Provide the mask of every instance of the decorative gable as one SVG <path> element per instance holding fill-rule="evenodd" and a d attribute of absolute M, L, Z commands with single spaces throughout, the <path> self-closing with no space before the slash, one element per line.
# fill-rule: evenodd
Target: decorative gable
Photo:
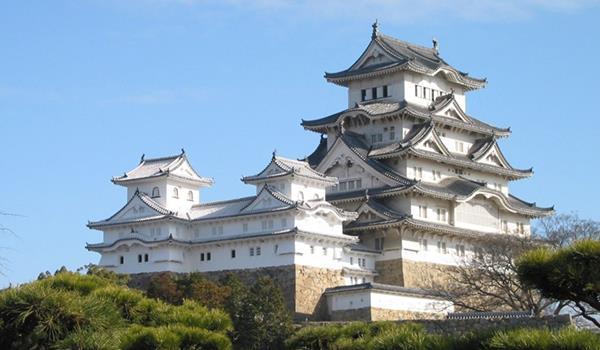
<path fill-rule="evenodd" d="M 414 148 L 423 150 L 443 155 L 450 156 L 450 153 L 441 140 L 434 128 L 431 128 L 430 132 L 415 144 Z"/>
<path fill-rule="evenodd" d="M 465 113 L 454 98 L 452 98 L 450 103 L 436 111 L 435 115 L 448 118 L 458 120 L 467 123 L 471 124 L 472 122 L 471 118 Z"/>
<path fill-rule="evenodd" d="M 242 212 L 262 211 L 272 209 L 281 209 L 286 208 L 291 206 L 294 202 L 286 198 L 283 194 L 279 193 L 275 194 L 269 187 L 267 184 L 261 190 L 254 200 L 250 202 L 247 206 L 242 209 Z"/>

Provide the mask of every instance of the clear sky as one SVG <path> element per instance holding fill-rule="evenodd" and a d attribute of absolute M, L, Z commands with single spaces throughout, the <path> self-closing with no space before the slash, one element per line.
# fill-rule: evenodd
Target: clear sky
<path fill-rule="evenodd" d="M 301 118 L 314 119 L 346 108 L 346 89 L 324 82 L 323 72 L 346 69 L 358 57 L 370 40 L 372 22 L 378 17 L 382 33 L 427 46 L 435 36 L 439 41 L 441 54 L 450 63 L 475 77 L 488 77 L 488 87 L 468 94 L 468 113 L 497 126 L 511 126 L 514 134 L 500 142 L 506 156 L 516 168 L 534 166 L 535 177 L 513 183 L 510 192 L 542 206 L 556 205 L 558 212 L 578 212 L 582 217 L 600 220 L 597 150 L 600 146 L 599 80 L 600 8 L 598 1 L 561 0 L 397 1 L 314 1 L 258 0 L 254 1 L 162 0 L 4 1 L 0 7 L 0 140 L 1 164 L 0 211 L 20 216 L 0 216 L 0 224 L 14 232 L 0 231 L 0 256 L 4 257 L 0 287 L 35 279 L 40 271 L 54 270 L 64 265 L 72 269 L 90 262 L 98 263 L 99 255 L 85 251 L 85 242 L 100 242 L 102 233 L 85 228 L 86 221 L 103 219 L 115 213 L 126 201 L 125 189 L 109 183 L 110 178 L 136 166 L 142 153 L 149 157 L 177 154 L 182 146 L 200 175 L 214 177 L 216 185 L 202 194 L 204 202 L 249 195 L 254 190 L 238 180 L 263 168 L 275 147 L 282 156 L 300 158 L 312 152 L 320 136 L 300 128 Z"/>

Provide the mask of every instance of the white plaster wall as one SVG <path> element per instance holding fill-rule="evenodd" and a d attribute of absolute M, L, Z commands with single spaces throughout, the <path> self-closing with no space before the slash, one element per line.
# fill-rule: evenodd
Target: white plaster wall
<path fill-rule="evenodd" d="M 464 93 L 464 89 L 459 85 L 448 82 L 447 80 L 440 75 L 433 77 L 421 74 L 410 72 L 404 72 L 404 89 L 405 93 L 404 98 L 409 102 L 427 107 L 432 103 L 431 99 L 425 99 L 417 97 L 414 92 L 415 90 L 414 86 L 417 84 L 432 89 L 440 90 L 448 93 L 454 88 L 454 94 L 458 104 L 466 112 L 466 99 Z"/>
<path fill-rule="evenodd" d="M 453 302 L 423 297 L 409 296 L 373 291 L 370 297 L 371 307 L 384 309 L 404 311 L 421 312 L 435 313 L 442 312 L 454 312 Z"/>
<path fill-rule="evenodd" d="M 383 76 L 384 77 L 351 82 L 348 87 L 348 108 L 354 107 L 356 103 L 363 103 L 371 101 L 371 88 L 376 87 L 378 88 L 378 96 L 383 96 L 382 86 L 388 85 L 388 95 L 395 100 L 401 100 L 404 95 L 404 87 L 402 73 L 395 73 L 397 74 Z M 367 89 L 367 100 L 363 102 L 361 99 L 361 89 Z"/>

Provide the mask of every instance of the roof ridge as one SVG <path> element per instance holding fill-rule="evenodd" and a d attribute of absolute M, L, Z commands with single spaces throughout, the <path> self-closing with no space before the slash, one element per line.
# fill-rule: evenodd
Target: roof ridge
<path fill-rule="evenodd" d="M 222 204 L 246 200 L 253 199 L 257 197 L 256 195 L 252 196 L 249 196 L 236 198 L 232 199 L 216 201 L 203 203 L 200 203 L 192 206 L 192 208 L 197 208 L 206 207 L 214 205 Z"/>

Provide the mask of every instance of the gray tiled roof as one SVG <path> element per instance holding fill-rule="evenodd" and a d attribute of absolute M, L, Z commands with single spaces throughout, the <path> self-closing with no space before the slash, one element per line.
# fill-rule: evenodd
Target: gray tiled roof
<path fill-rule="evenodd" d="M 178 155 L 158 158 L 145 159 L 143 155 L 140 163 L 133 169 L 125 173 L 121 176 L 113 177 L 112 181 L 117 184 L 130 182 L 130 181 L 164 176 L 169 175 L 195 181 L 204 182 L 208 184 L 212 184 L 212 179 L 203 177 L 201 176 L 189 165 L 193 172 L 192 177 L 183 177 L 170 174 L 170 172 L 174 170 L 184 162 L 188 160 L 184 152 Z"/>
<path fill-rule="evenodd" d="M 387 73 L 391 71 L 408 70 L 430 75 L 432 75 L 441 70 L 445 72 L 448 79 L 453 82 L 462 85 L 467 89 L 475 89 L 483 87 L 486 83 L 485 79 L 470 78 L 467 73 L 460 71 L 451 66 L 440 57 L 436 49 L 416 45 L 382 34 L 376 34 L 372 39 L 368 47 L 374 45 L 378 46 L 386 52 L 388 57 L 392 58 L 391 62 L 371 65 L 364 67 L 359 67 L 358 64 L 367 52 L 368 48 L 363 52 L 357 61 L 349 69 L 334 73 L 326 73 L 325 77 L 328 81 L 345 86 L 349 80 L 365 78 Z"/>
<path fill-rule="evenodd" d="M 260 173 L 252 176 L 247 176 L 242 179 L 245 183 L 249 183 L 263 180 L 267 180 L 290 175 L 303 177 L 326 182 L 332 184 L 337 184 L 337 178 L 329 177 L 313 169 L 308 162 L 301 160 L 294 160 L 281 157 L 273 154 L 271 161 Z M 275 171 L 270 171 L 267 175 L 266 170 L 270 168 Z"/>
<path fill-rule="evenodd" d="M 306 129 L 319 132 L 326 132 L 327 127 L 339 125 L 344 116 L 359 113 L 366 116 L 372 120 L 404 114 L 406 114 L 424 121 L 433 120 L 436 124 L 446 125 L 480 133 L 485 135 L 506 136 L 510 134 L 510 128 L 501 128 L 490 125 L 471 116 L 467 115 L 467 122 L 448 117 L 434 114 L 455 100 L 453 94 L 449 94 L 436 99 L 436 102 L 427 108 L 403 101 L 387 102 L 379 101 L 375 101 L 358 104 L 356 106 L 322 118 L 311 120 L 302 120 L 301 125 Z"/>
<path fill-rule="evenodd" d="M 110 217 L 104 220 L 89 222 L 87 226 L 91 228 L 101 227 L 120 224 L 141 222 L 150 221 L 161 219 L 168 217 L 174 217 L 178 214 L 163 207 L 146 194 L 137 190 L 134 194 L 123 207 Z M 126 207 L 137 198 L 138 198 L 145 204 L 157 213 L 153 215 L 135 218 L 130 218 L 118 220 L 116 217 L 125 210 Z"/>
<path fill-rule="evenodd" d="M 442 299 L 444 295 L 439 292 L 431 290 L 416 288 L 400 287 L 402 286 L 384 284 L 378 283 L 362 283 L 364 284 L 359 284 L 342 286 L 338 286 L 326 289 L 324 293 L 327 294 L 332 294 L 346 292 L 350 291 L 369 290 L 380 290 L 388 292 L 394 292 L 399 294 L 412 296 L 427 297 L 437 299 Z"/>

